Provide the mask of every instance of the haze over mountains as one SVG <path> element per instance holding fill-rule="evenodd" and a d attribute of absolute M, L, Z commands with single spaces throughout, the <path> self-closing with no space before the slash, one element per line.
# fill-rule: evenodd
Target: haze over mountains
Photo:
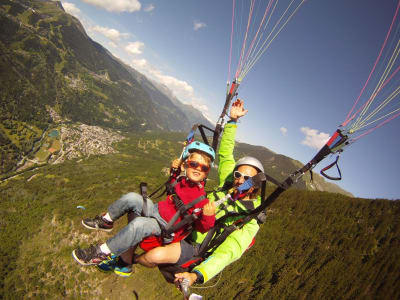
<path fill-rule="evenodd" d="M 142 132 L 159 130 L 188 132 L 194 123 L 201 123 L 212 128 L 213 124 L 203 116 L 201 112 L 190 105 L 184 104 L 164 85 L 154 82 L 113 56 L 103 47 L 88 37 L 79 21 L 64 11 L 60 2 L 45 1 L 7 0 L 2 2 L 0 9 L 0 47 L 2 54 L 0 65 L 1 92 L 0 117 L 0 164 L 2 174 L 11 174 L 46 162 L 63 161 L 56 156 L 63 155 L 69 143 L 74 143 L 72 136 L 58 139 L 60 143 L 48 138 L 48 133 L 55 129 L 60 132 L 72 132 L 61 128 L 82 123 L 91 126 L 99 126 L 115 130 Z M 282 179 L 299 167 L 301 163 L 284 156 L 273 153 L 263 147 L 254 147 L 248 144 L 248 148 L 266 164 L 278 179 Z M 344 193 L 351 195 L 335 185 L 324 181 L 321 177 L 315 176 L 314 185 L 304 178 L 295 186 L 302 189 L 320 190 Z M 73 148 L 86 147 L 82 142 L 97 144 L 81 131 L 79 140 Z M 95 151 L 91 154 L 104 153 Z M 85 132 L 91 128 L 86 126 Z"/>
<path fill-rule="evenodd" d="M 185 105 L 173 97 L 167 87 L 160 87 L 114 57 L 103 47 L 88 37 L 79 21 L 72 16 L 65 13 L 60 3 L 51 1 L 8 1 L 2 1 L 0 12 L 0 50 L 2 54 L 0 63 L 1 95 L 0 111 L 2 122 L 1 132 L 2 166 L 9 160 L 15 160 L 28 152 L 40 133 L 52 123 L 49 113 L 49 108 L 54 109 L 60 116 L 73 122 L 80 122 L 86 124 L 133 131 L 160 130 L 186 131 L 190 129 L 193 123 L 202 123 L 210 125 L 209 121 L 198 111 L 189 105 Z M 23 125 L 29 125 L 25 131 Z M 10 167 L 3 167 L 4 172 Z"/>

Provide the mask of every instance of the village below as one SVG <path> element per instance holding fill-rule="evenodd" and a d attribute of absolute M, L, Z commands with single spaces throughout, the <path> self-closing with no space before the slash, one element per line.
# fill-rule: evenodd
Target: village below
<path fill-rule="evenodd" d="M 85 158 L 94 155 L 104 155 L 117 152 L 111 145 L 124 139 L 122 135 L 112 130 L 104 129 L 98 126 L 92 126 L 84 124 L 73 124 L 70 120 L 61 118 L 53 109 L 49 108 L 48 110 L 53 122 L 35 141 L 30 152 L 23 156 L 16 166 L 15 175 L 7 176 L 7 179 L 21 174 L 26 171 L 31 170 L 49 164 L 57 164 L 69 160 L 82 157 Z M 32 134 L 36 132 L 29 127 L 26 127 L 25 130 L 31 130 Z"/>

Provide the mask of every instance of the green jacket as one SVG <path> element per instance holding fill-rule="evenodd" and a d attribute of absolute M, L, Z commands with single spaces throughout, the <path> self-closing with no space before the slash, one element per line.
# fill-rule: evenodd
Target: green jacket
<path fill-rule="evenodd" d="M 249 246 L 259 229 L 258 223 L 254 219 L 228 236 L 224 242 L 216 248 L 214 252 L 203 262 L 192 270 L 202 273 L 205 283 L 220 272 L 227 266 L 240 258 Z M 219 184 L 221 188 L 227 180 L 233 182 L 233 171 L 235 167 L 235 161 L 233 155 L 237 125 L 229 123 L 225 126 L 219 149 L 219 164 L 218 168 Z M 228 212 L 242 212 L 247 210 L 243 204 L 239 200 L 229 205 L 221 205 L 217 210 L 216 215 L 216 219 L 220 218 Z M 214 193 L 210 193 L 208 197 L 212 202 L 225 196 L 227 192 L 217 192 L 217 199 Z M 194 231 L 193 238 L 196 243 L 201 243 L 204 239 L 206 235 Z M 241 217 L 231 217 L 226 220 L 225 224 L 230 225 Z M 254 208 L 261 204 L 261 198 L 253 199 Z"/>

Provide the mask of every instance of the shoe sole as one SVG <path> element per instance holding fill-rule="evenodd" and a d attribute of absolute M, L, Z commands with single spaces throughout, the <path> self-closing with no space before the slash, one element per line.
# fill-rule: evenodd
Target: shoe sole
<path fill-rule="evenodd" d="M 105 273 L 112 273 L 112 272 L 121 277 L 129 277 L 131 276 L 133 272 L 129 273 L 118 272 L 118 271 L 110 269 L 111 270 L 106 270 L 102 269 L 99 265 L 96 265 L 97 268 L 100 272 Z"/>
<path fill-rule="evenodd" d="M 84 227 L 91 230 L 98 230 L 107 232 L 111 232 L 112 231 L 112 227 L 111 229 L 105 229 L 97 227 L 93 228 L 95 227 L 91 227 L 85 224 L 83 220 L 81 222 Z"/>
<path fill-rule="evenodd" d="M 92 263 L 88 263 L 81 260 L 77 257 L 75 251 L 77 250 L 73 250 L 72 253 L 72 255 L 75 261 L 81 265 L 83 266 L 96 265 L 98 264 Z"/>
<path fill-rule="evenodd" d="M 125 273 L 119 272 L 115 270 L 114 269 L 114 273 L 119 276 L 122 277 L 129 277 L 132 275 L 132 271 L 131 273 Z"/>

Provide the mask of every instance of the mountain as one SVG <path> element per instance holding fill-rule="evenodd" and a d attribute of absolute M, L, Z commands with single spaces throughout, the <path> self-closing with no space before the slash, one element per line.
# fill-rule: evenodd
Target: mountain
<path fill-rule="evenodd" d="M 280 154 L 275 153 L 268 149 L 262 146 L 256 146 L 244 143 L 238 143 L 235 147 L 235 157 L 250 156 L 257 157 L 262 163 L 267 173 L 280 182 L 286 179 L 290 174 L 304 166 L 301 162 Z M 297 182 L 293 184 L 294 188 L 298 189 L 316 191 L 325 191 L 333 193 L 337 193 L 353 197 L 353 195 L 347 191 L 346 191 L 335 184 L 327 181 L 319 174 L 313 173 L 313 181 L 309 173 L 303 175 Z"/>
<path fill-rule="evenodd" d="M 138 266 L 131 278 L 122 278 L 115 275 L 100 272 L 94 267 L 82 267 L 72 259 L 72 249 L 106 241 L 113 233 L 88 231 L 81 224 L 82 218 L 91 217 L 107 210 L 108 205 L 127 192 L 138 191 L 140 182 L 146 181 L 151 192 L 166 180 L 165 169 L 170 163 L 172 157 L 180 154 L 184 133 L 130 133 L 113 146 L 115 151 L 105 155 L 94 155 L 77 157 L 60 164 L 48 164 L 28 171 L 0 183 L 0 238 L 2 242 L 0 249 L 0 299 L 135 299 L 134 293 L 138 293 L 139 299 L 183 299 L 175 287 L 166 283 L 157 269 L 148 269 Z M 292 188 L 280 196 L 268 209 L 267 219 L 257 235 L 255 245 L 244 254 L 242 258 L 228 267 L 204 289 L 191 291 L 203 295 L 205 299 L 399 299 L 400 269 L 400 201 L 377 200 L 353 198 L 335 193 L 306 191 Z M 239 152 L 244 151 L 261 153 L 264 148 L 238 144 Z M 216 185 L 216 171 L 213 167 L 207 190 Z M 122 218 L 115 223 L 115 233 L 124 226 L 126 219 Z M 284 157 L 278 156 L 276 160 L 284 161 Z M 108 133 L 99 132 L 103 137 Z"/>
<path fill-rule="evenodd" d="M 207 119 L 206 119 L 202 113 L 191 105 L 185 104 L 177 99 L 169 88 L 162 84 L 151 80 L 131 67 L 127 66 L 125 67 L 140 84 L 149 96 L 153 102 L 163 112 L 159 116 L 167 119 L 171 118 L 171 115 L 176 116 L 168 121 L 176 132 L 183 128 L 190 128 L 197 123 L 205 125 L 212 128 L 214 125 Z"/>
<path fill-rule="evenodd" d="M 33 145 L 48 127 L 54 123 L 49 113 L 50 108 L 63 118 L 73 123 L 81 123 L 128 131 L 164 130 L 175 131 L 188 131 L 194 122 L 210 122 L 199 112 L 188 108 L 176 99 L 172 101 L 165 91 L 166 87 L 161 91 L 147 78 L 121 62 L 100 45 L 88 37 L 81 23 L 74 17 L 64 12 L 60 2 L 49 1 L 5 0 L 0 3 L 0 82 L 0 173 L 6 173 L 15 168 L 17 162 L 31 151 Z"/>

